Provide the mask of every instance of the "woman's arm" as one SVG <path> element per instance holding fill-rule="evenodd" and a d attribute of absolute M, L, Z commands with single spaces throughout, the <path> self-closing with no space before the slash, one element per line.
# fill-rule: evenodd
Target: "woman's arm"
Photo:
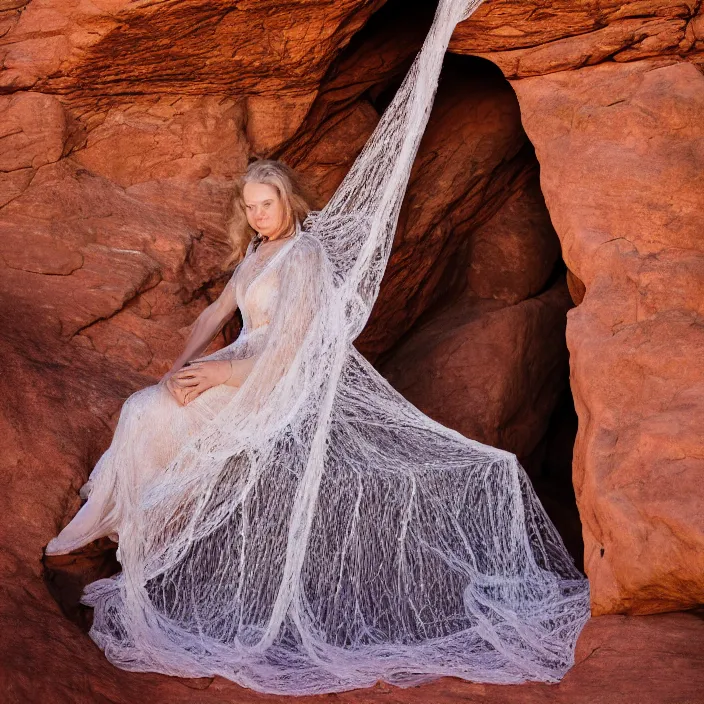
<path fill-rule="evenodd" d="M 161 383 L 165 383 L 168 389 L 179 403 L 183 405 L 198 395 L 193 393 L 194 382 L 192 378 L 186 377 L 182 378 L 186 371 L 191 369 L 191 365 L 184 369 L 185 364 L 202 354 L 237 308 L 236 298 L 234 288 L 235 275 L 233 275 L 220 296 L 199 315 L 194 324 L 183 351 L 175 361 L 170 369 L 161 379 Z M 218 372 L 218 376 L 223 376 L 224 368 L 218 369 L 214 367 L 210 372 Z"/>
<path fill-rule="evenodd" d="M 229 360 L 230 368 L 230 372 L 227 379 L 223 383 L 230 386 L 237 387 L 242 385 L 251 372 L 260 355 L 258 354 L 242 359 L 235 359 Z"/>
<path fill-rule="evenodd" d="M 233 314 L 237 307 L 234 291 L 234 275 L 219 297 L 204 310 L 200 314 L 194 324 L 183 351 L 175 361 L 170 369 L 164 376 L 162 382 L 166 380 L 181 369 L 186 363 L 202 354 L 215 337 L 222 329 L 225 323 Z"/>
<path fill-rule="evenodd" d="M 225 313 L 222 309 L 217 307 L 217 301 L 205 309 L 198 317 L 189 336 L 183 351 L 175 361 L 170 369 L 165 375 L 165 379 L 177 372 L 189 361 L 199 356 L 205 350 L 222 328 L 232 312 Z"/>

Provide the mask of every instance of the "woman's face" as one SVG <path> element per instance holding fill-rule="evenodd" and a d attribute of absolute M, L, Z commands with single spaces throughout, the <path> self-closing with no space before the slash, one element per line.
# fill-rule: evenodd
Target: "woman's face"
<path fill-rule="evenodd" d="M 262 236 L 269 237 L 278 233 L 282 226 L 285 213 L 283 203 L 276 188 L 272 185 L 259 183 L 245 183 L 243 190 L 243 197 L 247 219 L 250 226 Z"/>

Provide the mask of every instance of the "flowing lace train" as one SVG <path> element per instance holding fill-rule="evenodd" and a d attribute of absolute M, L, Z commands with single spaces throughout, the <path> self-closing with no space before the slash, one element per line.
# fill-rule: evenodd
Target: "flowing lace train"
<path fill-rule="evenodd" d="M 589 614 L 589 586 L 572 561 L 515 456 L 467 438 L 431 420 L 397 393 L 353 347 L 378 295 L 410 169 L 431 108 L 442 60 L 455 24 L 479 6 L 479 0 L 440 0 L 435 20 L 421 52 L 377 128 L 329 204 L 298 227 L 295 235 L 270 258 L 249 249 L 221 297 L 227 307 L 239 306 L 245 324 L 240 339 L 212 357 L 257 355 L 252 371 L 239 389 L 213 388 L 183 410 L 157 386 L 137 393 L 125 403 L 112 444 L 87 482 L 88 502 L 49 547 L 63 550 L 105 529 L 119 532 L 121 574 L 89 584 L 82 600 L 95 608 L 91 635 L 112 663 L 124 669 L 193 677 L 219 675 L 263 692 L 298 694 L 338 691 L 371 685 L 380 679 L 403 686 L 446 674 L 484 682 L 557 681 L 573 663 L 576 640 Z"/>

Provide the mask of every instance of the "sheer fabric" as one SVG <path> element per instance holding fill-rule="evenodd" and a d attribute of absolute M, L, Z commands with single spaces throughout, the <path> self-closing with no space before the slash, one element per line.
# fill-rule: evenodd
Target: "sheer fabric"
<path fill-rule="evenodd" d="M 246 253 L 217 304 L 230 311 L 239 306 L 245 325 L 237 341 L 205 359 L 255 357 L 253 369 L 240 389 L 218 386 L 181 408 L 161 384 L 136 393 L 125 402 L 112 443 L 81 492 L 88 500 L 70 524 L 49 545 L 46 552 L 67 552 L 101 535 L 118 534 L 121 574 L 89 584 L 82 600 L 95 609 L 91 636 L 115 665 L 125 669 L 194 677 L 219 675 L 262 692 L 297 694 L 331 692 L 373 685 L 379 679 L 404 687 L 446 674 L 483 682 L 557 681 L 572 664 L 577 636 L 589 615 L 589 590 L 513 454 L 473 441 L 431 420 L 396 392 L 351 344 L 366 322 L 378 292 L 410 170 L 431 107 L 444 52 L 455 24 L 480 3 L 442 0 L 423 50 L 358 160 L 327 207 L 309 217 L 289 240 Z"/>

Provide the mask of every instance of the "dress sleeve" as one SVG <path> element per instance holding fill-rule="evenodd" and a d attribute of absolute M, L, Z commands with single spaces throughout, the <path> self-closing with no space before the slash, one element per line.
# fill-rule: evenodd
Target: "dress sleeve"
<path fill-rule="evenodd" d="M 248 245 L 244 256 L 236 265 L 232 275 L 219 297 L 214 303 L 222 313 L 229 316 L 237 309 L 238 305 L 236 294 L 236 288 L 238 273 L 241 265 L 244 260 L 251 252 L 254 244 L 250 241 Z"/>

